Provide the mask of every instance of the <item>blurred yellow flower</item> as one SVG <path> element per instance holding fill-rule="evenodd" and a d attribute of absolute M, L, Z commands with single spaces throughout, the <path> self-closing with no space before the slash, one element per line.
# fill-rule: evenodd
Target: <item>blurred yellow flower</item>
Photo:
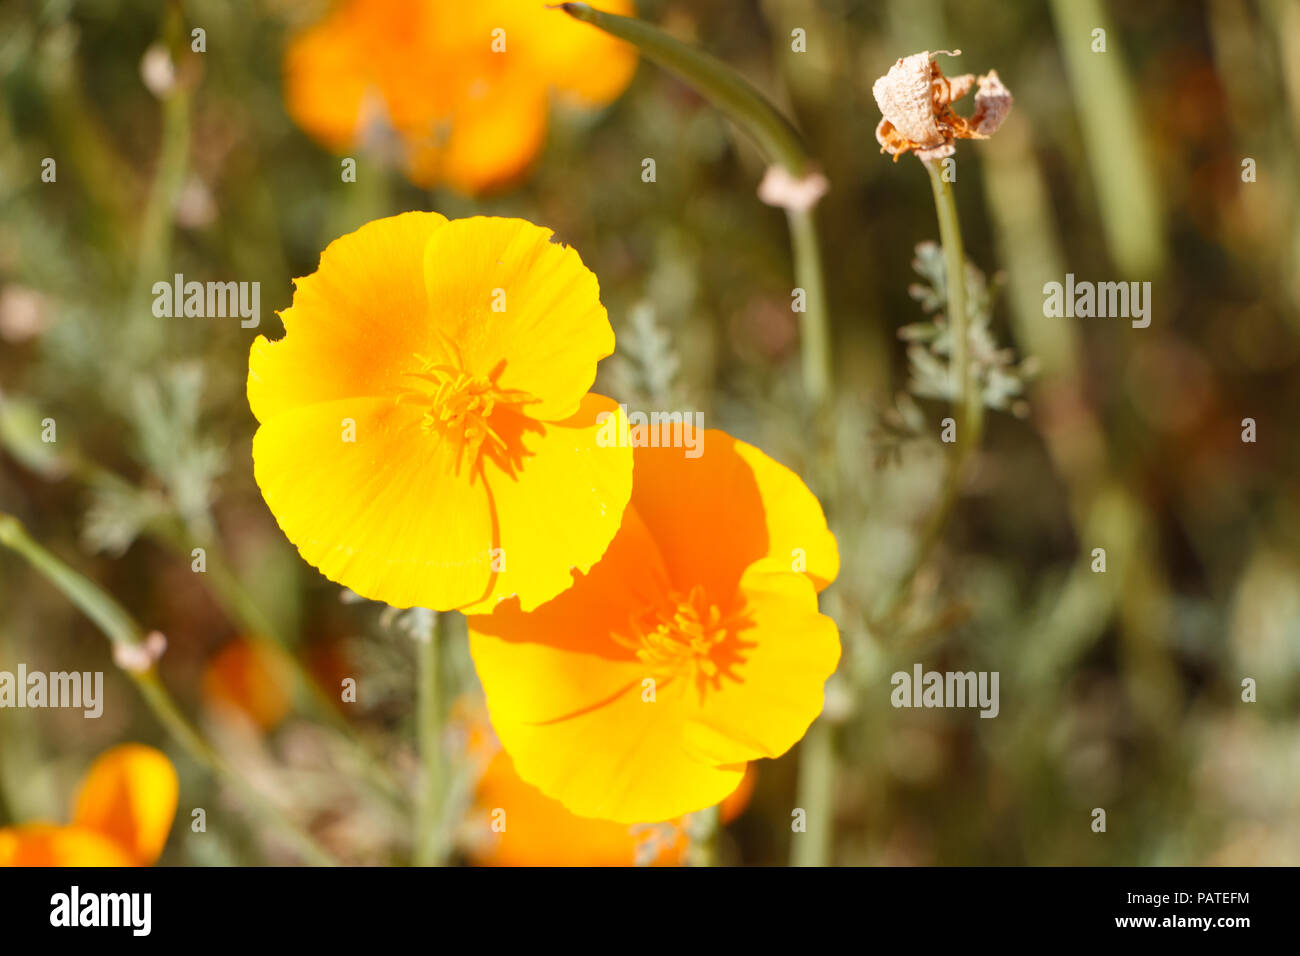
<path fill-rule="evenodd" d="M 259 427 L 253 442 L 254 476 L 272 513 L 305 560 L 357 594 L 395 606 L 488 611 L 501 599 L 515 594 L 528 611 L 572 585 L 571 568 L 590 569 L 613 538 L 631 490 L 632 451 L 596 418 L 607 411 L 625 428 L 625 418 L 612 400 L 589 393 L 598 360 L 613 352 L 614 338 L 594 277 L 574 250 L 551 241 L 551 231 L 519 219 L 477 218 L 449 222 L 438 214 L 414 212 L 375 221 L 329 244 L 315 273 L 297 281 L 292 306 L 281 314 L 287 335 L 274 343 L 260 336 L 252 346 L 247 391 Z"/>
<path fill-rule="evenodd" d="M 160 856 L 175 817 L 179 787 L 176 772 L 166 756 L 152 747 L 125 743 L 106 752 L 95 761 L 82 782 L 75 800 L 72 824 L 64 826 L 39 821 L 0 829 L 0 866 L 130 866 L 154 864 Z"/>
<path fill-rule="evenodd" d="M 218 712 L 232 710 L 241 714 L 263 731 L 272 729 L 284 719 L 292 705 L 293 672 L 283 654 L 264 642 L 241 638 L 224 645 L 206 664 L 202 680 L 202 693 L 206 703 Z"/>
<path fill-rule="evenodd" d="M 342 153 L 391 128 L 400 144 L 400 160 L 410 180 L 424 187 L 443 182 L 463 192 L 476 193 L 517 180 L 540 151 L 545 140 L 550 94 L 590 107 L 615 100 L 631 79 L 637 61 L 633 47 L 547 7 L 541 0 L 497 0 L 410 2 L 406 0 L 341 0 L 324 19 L 292 39 L 284 56 L 287 109 L 297 124 L 329 149 Z M 613 13 L 634 15 L 632 0 L 598 0 L 592 5 Z"/>
<path fill-rule="evenodd" d="M 719 431 L 706 431 L 700 458 L 687 458 L 680 447 L 637 447 L 635 454 L 636 481 L 621 529 L 599 565 L 564 594 L 528 615 L 511 603 L 469 619 L 471 651 L 485 691 L 492 724 L 520 776 L 575 814 L 626 823 L 663 821 L 716 804 L 739 786 L 748 760 L 781 755 L 797 741 L 822 708 L 824 685 L 839 660 L 837 626 L 818 611 L 817 593 L 838 574 L 838 550 L 816 499 L 795 474 L 754 448 Z"/>

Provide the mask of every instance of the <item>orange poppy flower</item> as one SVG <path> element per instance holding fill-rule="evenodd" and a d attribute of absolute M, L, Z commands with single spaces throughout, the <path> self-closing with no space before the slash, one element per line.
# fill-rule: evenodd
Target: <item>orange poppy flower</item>
<path fill-rule="evenodd" d="M 605 552 L 630 494 L 632 454 L 597 418 L 604 411 L 627 423 L 613 401 L 588 392 L 599 360 L 613 352 L 614 338 L 594 277 L 573 250 L 551 241 L 551 232 L 519 219 L 477 218 L 450 221 L 434 213 L 413 212 L 374 221 L 328 245 L 314 274 L 297 281 L 292 306 L 281 314 L 287 335 L 274 343 L 261 336 L 252 345 L 247 389 L 251 408 L 260 425 L 253 442 L 254 476 L 271 511 L 304 558 L 329 578 L 366 597 L 400 607 L 489 610 L 502 598 L 516 594 L 527 611 L 568 588 L 574 566 L 585 572 Z"/>
<path fill-rule="evenodd" d="M 635 452 L 636 481 L 621 529 L 599 564 L 566 593 L 528 615 L 511 603 L 469 619 L 471 651 L 484 689 L 493 726 L 522 778 L 578 815 L 629 823 L 667 820 L 717 803 L 739 786 L 748 760 L 781 755 L 797 741 L 822 708 L 824 685 L 840 658 L 836 624 L 818 612 L 817 595 L 838 573 L 838 552 L 819 504 L 797 476 L 756 449 L 717 430 L 703 432 L 703 454 L 692 460 L 674 447 L 638 447 Z"/>
<path fill-rule="evenodd" d="M 73 822 L 67 826 L 38 822 L 0 829 L 0 866 L 124 866 L 151 865 L 160 857 L 176 812 L 179 787 L 176 773 L 167 757 L 155 748 L 129 743 L 105 752 L 94 763 L 81 783 L 74 805 Z"/>
<path fill-rule="evenodd" d="M 224 646 L 206 664 L 202 680 L 202 694 L 208 704 L 218 712 L 232 710 L 242 715 L 263 731 L 271 730 L 284 719 L 291 707 L 294 676 L 287 661 L 281 652 L 264 642 L 240 638 Z"/>
<path fill-rule="evenodd" d="M 681 864 L 687 849 L 687 839 L 680 827 L 665 825 L 664 832 L 640 831 L 626 824 L 577 817 L 519 777 L 508 755 L 499 749 L 488 764 L 477 789 L 474 811 L 474 839 L 467 850 L 474 864 L 486 866 L 633 866 L 639 862 L 657 865 Z"/>
<path fill-rule="evenodd" d="M 293 38 L 285 54 L 286 103 L 295 122 L 327 148 L 342 153 L 390 128 L 398 140 L 401 163 L 412 182 L 427 187 L 442 182 L 466 193 L 477 193 L 520 177 L 545 143 L 550 94 L 588 106 L 604 105 L 618 96 L 630 81 L 637 60 L 633 47 L 532 0 L 478 0 L 469 4 L 446 0 L 412 3 L 401 0 L 342 0 L 325 19 Z M 595 5 L 611 13 L 634 15 L 632 0 L 597 0 Z"/>
<path fill-rule="evenodd" d="M 520 778 L 490 728 L 481 700 L 472 706 L 463 698 L 452 708 L 466 728 L 468 757 L 477 765 L 484 764 L 466 826 L 467 851 L 474 864 L 488 866 L 600 866 L 675 865 L 684 862 L 689 844 L 683 819 L 653 826 L 635 826 L 579 817 Z M 748 765 L 743 784 L 721 804 L 720 822 L 728 823 L 744 812 L 752 795 L 756 773 L 753 764 Z"/>

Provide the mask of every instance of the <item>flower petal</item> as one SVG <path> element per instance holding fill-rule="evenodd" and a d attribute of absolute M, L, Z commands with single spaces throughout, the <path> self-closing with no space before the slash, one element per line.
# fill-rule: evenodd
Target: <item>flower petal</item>
<path fill-rule="evenodd" d="M 731 595 L 746 567 L 768 556 L 790 569 L 805 572 L 820 591 L 838 575 L 838 548 L 817 499 L 797 475 L 759 450 L 719 430 L 698 431 L 688 424 L 678 445 L 701 442 L 698 458 L 687 457 L 683 447 L 671 447 L 669 428 L 665 424 L 658 435 L 659 447 L 638 447 L 632 503 L 652 530 L 678 588 L 684 592 L 701 583 L 718 599 Z"/>
<path fill-rule="evenodd" d="M 111 838 L 92 828 L 41 823 L 34 823 L 0 829 L 0 867 L 129 867 L 138 865 L 139 861 Z"/>
<path fill-rule="evenodd" d="M 423 252 L 428 301 L 445 336 L 456 344 L 463 368 L 482 377 L 500 371 L 495 383 L 501 388 L 525 391 L 537 400 L 524 408 L 525 414 L 542 421 L 556 421 L 571 416 L 594 381 L 597 361 L 613 353 L 614 337 L 595 277 L 583 264 L 576 251 L 551 240 L 552 231 L 523 220 L 479 217 L 454 221 L 433 232 Z"/>
<path fill-rule="evenodd" d="M 550 86 L 563 96 L 581 106 L 601 106 L 614 100 L 629 84 L 637 66 L 637 53 L 633 46 L 587 24 L 575 20 L 541 4 L 523 3 L 516 12 L 519 21 L 511 35 L 515 38 L 512 50 L 525 57 L 536 82 Z M 632 0 L 596 0 L 589 5 L 606 13 L 633 17 L 637 14 Z"/>
<path fill-rule="evenodd" d="M 782 755 L 798 741 L 823 708 L 825 683 L 837 666 L 841 651 L 838 630 L 833 620 L 817 611 L 817 597 L 810 579 L 775 561 L 763 560 L 746 570 L 740 586 L 745 602 L 745 616 L 750 626 L 739 635 L 746 645 L 742 661 L 734 669 L 737 680 L 726 679 L 719 690 L 690 700 L 699 704 L 687 723 L 689 746 L 702 757 L 721 764 Z"/>
<path fill-rule="evenodd" d="M 530 724 L 511 721 L 498 714 L 493 696 L 487 697 L 492 724 L 521 777 L 577 815 L 629 823 L 663 821 L 716 804 L 740 786 L 745 765 L 710 766 L 681 746 L 686 729 L 682 712 L 671 700 L 645 701 L 639 683 L 601 706 L 553 723 Z"/>
<path fill-rule="evenodd" d="M 354 34 L 359 6 L 341 6 L 336 13 L 293 37 L 287 44 L 284 60 L 284 74 L 286 107 L 294 122 L 331 150 L 343 150 L 354 142 L 362 114 L 362 106 L 367 90 L 372 87 L 373 76 Z"/>
<path fill-rule="evenodd" d="M 428 123 L 423 133 L 406 130 L 408 178 L 426 188 L 442 182 L 463 193 L 474 195 L 503 187 L 520 178 L 540 153 L 545 142 L 548 123 L 548 105 L 544 86 L 522 82 L 509 72 L 472 83 L 456 100 L 454 107 L 436 123 Z"/>
<path fill-rule="evenodd" d="M 507 470 L 494 458 L 484 457 L 484 479 L 491 494 L 499 546 L 490 590 L 483 599 L 464 609 L 469 613 L 490 612 L 501 600 L 517 594 L 522 611 L 531 611 L 573 585 L 572 568 L 585 574 L 602 557 L 617 532 L 632 489 L 632 449 L 608 438 L 621 433 L 622 412 L 612 400 L 589 392 L 575 415 L 564 421 L 541 424 L 520 418 L 526 425 L 515 438 L 525 450 L 519 467 Z"/>
<path fill-rule="evenodd" d="M 633 866 L 648 848 L 643 846 L 647 838 L 654 838 L 657 834 L 638 835 L 628 825 L 577 817 L 519 777 L 506 753 L 499 750 L 491 760 L 480 781 L 476 797 L 478 812 L 485 823 L 496 811 L 503 811 L 505 826 L 498 831 L 484 832 L 480 841 L 470 847 L 470 853 L 478 865 L 518 866 Z M 653 862 L 663 865 L 679 862 L 686 848 L 685 835 L 677 828 L 673 828 L 671 840 L 656 841 Z"/>
<path fill-rule="evenodd" d="M 398 607 L 425 606 L 443 611 L 481 599 L 489 583 L 493 520 L 485 482 L 456 471 L 457 453 L 451 444 L 421 430 L 419 409 L 387 398 L 357 398 L 304 406 L 276 416 L 257 431 L 253 444 L 254 476 L 271 512 L 304 558 L 328 577 L 363 596 Z M 348 441 L 348 420 L 353 423 L 355 441 Z"/>
<path fill-rule="evenodd" d="M 291 708 L 294 678 L 290 662 L 279 648 L 263 640 L 241 638 L 227 644 L 207 661 L 204 669 L 201 686 L 203 701 L 221 717 L 238 714 L 263 731 L 269 731 L 282 721 Z"/>
<path fill-rule="evenodd" d="M 504 602 L 491 614 L 474 614 L 468 618 L 471 652 L 481 681 L 500 718 L 529 723 L 548 723 L 603 703 L 633 684 L 639 686 L 648 673 L 630 650 L 612 639 L 611 634 L 628 630 L 630 610 L 658 604 L 668 592 L 667 575 L 650 534 L 632 509 L 625 511 L 621 528 L 600 562 L 572 588 L 528 614 L 521 611 L 517 601 Z"/>
<path fill-rule="evenodd" d="M 418 365 L 417 355 L 444 357 L 443 346 L 430 312 L 424 282 L 424 249 L 430 237 L 448 221 L 436 213 L 412 212 L 371 222 L 328 244 L 314 273 L 297 281 L 292 306 L 281 313 L 287 335 L 274 343 L 259 335 L 251 349 L 247 388 L 251 408 L 260 423 L 300 406 L 343 398 L 395 394 L 410 383 L 403 377 Z"/>
<path fill-rule="evenodd" d="M 90 768 L 78 791 L 73 817 L 74 826 L 89 828 L 112 840 L 134 860 L 143 865 L 153 864 L 160 856 L 174 820 L 179 790 L 178 778 L 172 764 L 164 754 L 154 748 L 136 744 L 119 745 L 102 754 Z"/>

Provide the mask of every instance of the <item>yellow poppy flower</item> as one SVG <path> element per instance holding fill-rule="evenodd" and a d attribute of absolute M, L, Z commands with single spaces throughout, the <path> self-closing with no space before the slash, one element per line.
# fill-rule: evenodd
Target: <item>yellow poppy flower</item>
<path fill-rule="evenodd" d="M 839 660 L 839 638 L 835 623 L 818 612 L 817 595 L 838 573 L 838 552 L 818 502 L 796 475 L 758 450 L 719 431 L 703 432 L 703 455 L 692 460 L 675 447 L 638 447 L 635 452 L 636 481 L 621 529 L 600 563 L 570 590 L 528 615 L 511 603 L 469 619 L 471 651 L 486 694 L 492 725 L 522 778 L 578 815 L 629 823 L 667 820 L 717 803 L 739 786 L 748 760 L 781 755 L 797 741 L 822 708 L 824 684 Z"/>
<path fill-rule="evenodd" d="M 304 558 L 329 578 L 366 597 L 400 607 L 489 610 L 501 599 L 515 594 L 528 611 L 571 585 L 571 569 L 589 570 L 612 540 L 630 493 L 632 458 L 616 429 L 627 424 L 613 401 L 588 392 L 599 360 L 613 352 L 614 337 L 595 280 L 574 250 L 551 241 L 550 231 L 518 219 L 481 218 L 449 221 L 436 214 L 415 212 L 375 221 L 329 244 L 315 273 L 297 281 L 292 306 L 281 314 L 287 335 L 274 343 L 260 336 L 252 346 L 247 389 L 251 408 L 260 425 L 253 442 L 254 475 L 269 508 Z M 614 432 L 598 419 L 604 411 L 616 415 Z"/>
<path fill-rule="evenodd" d="M 105 752 L 94 763 L 81 783 L 74 805 L 73 822 L 67 826 L 38 822 L 0 829 L 0 866 L 121 866 L 152 865 L 161 854 L 174 819 L 179 789 L 177 775 L 168 758 L 155 748 L 128 743 Z"/>
<path fill-rule="evenodd" d="M 293 38 L 285 54 L 286 104 L 296 124 L 336 153 L 373 140 L 387 128 L 396 133 L 402 165 L 411 181 L 426 187 L 442 182 L 466 193 L 477 193 L 518 179 L 540 151 L 545 140 L 550 94 L 587 106 L 599 106 L 614 100 L 629 83 L 637 61 L 633 47 L 532 0 L 481 0 L 468 4 L 444 0 L 416 3 L 405 0 L 343 0 L 321 21 Z M 632 0 L 597 0 L 594 5 L 612 13 L 633 15 Z"/>

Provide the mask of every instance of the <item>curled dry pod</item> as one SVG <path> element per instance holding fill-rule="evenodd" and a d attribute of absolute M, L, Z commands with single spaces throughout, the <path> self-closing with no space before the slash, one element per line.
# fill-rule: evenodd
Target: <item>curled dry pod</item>
<path fill-rule="evenodd" d="M 983 139 L 993 134 L 1009 112 L 1013 101 L 1011 95 L 994 71 L 977 78 L 970 73 L 947 79 L 932 58 L 942 53 L 955 56 L 961 51 L 925 51 L 901 59 L 873 84 L 873 93 L 883 115 L 875 134 L 883 150 L 896 158 L 913 150 L 921 160 L 932 160 L 953 155 L 956 139 Z M 973 88 L 977 88 L 974 114 L 969 120 L 953 112 L 951 104 L 965 96 Z"/>

